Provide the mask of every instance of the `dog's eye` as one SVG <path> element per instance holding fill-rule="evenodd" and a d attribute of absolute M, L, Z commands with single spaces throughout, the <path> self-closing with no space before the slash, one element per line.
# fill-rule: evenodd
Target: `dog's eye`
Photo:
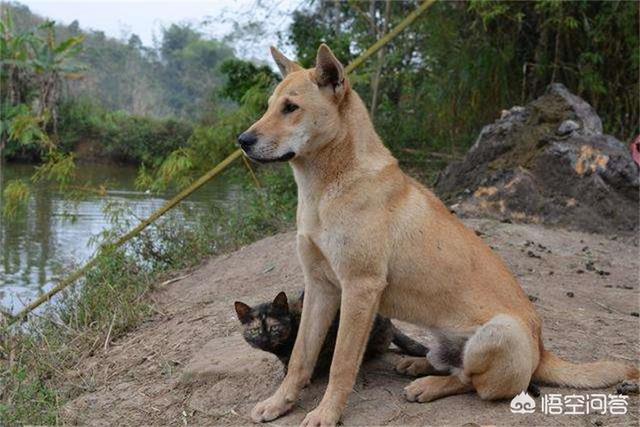
<path fill-rule="evenodd" d="M 299 108 L 299 106 L 290 102 L 286 102 L 282 110 L 283 114 L 287 114 L 291 113 L 295 111 Z"/>

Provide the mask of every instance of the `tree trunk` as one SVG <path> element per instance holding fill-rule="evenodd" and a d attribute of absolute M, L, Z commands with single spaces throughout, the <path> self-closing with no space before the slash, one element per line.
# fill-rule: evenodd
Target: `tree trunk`
<path fill-rule="evenodd" d="M 529 78 L 530 86 L 529 95 L 536 97 L 539 95 L 539 89 L 541 85 L 541 80 L 540 68 L 542 65 L 545 55 L 547 54 L 548 48 L 549 30 L 548 25 L 545 21 L 545 17 L 541 14 L 539 17 L 538 26 L 541 29 L 537 44 L 535 49 L 532 63 L 529 68 Z M 544 87 L 544 82 L 542 84 Z"/>
<path fill-rule="evenodd" d="M 374 120 L 378 103 L 380 82 L 385 58 L 386 48 L 384 47 L 379 50 L 377 57 L 377 65 L 372 80 L 372 96 L 370 108 L 370 115 L 372 120 Z M 391 0 L 386 0 L 385 9 L 385 17 L 380 30 L 373 28 L 378 34 L 377 39 L 380 39 L 388 31 L 391 12 Z M 375 4 L 373 0 L 370 4 L 374 5 L 370 8 L 372 15 L 372 23 L 375 23 Z"/>

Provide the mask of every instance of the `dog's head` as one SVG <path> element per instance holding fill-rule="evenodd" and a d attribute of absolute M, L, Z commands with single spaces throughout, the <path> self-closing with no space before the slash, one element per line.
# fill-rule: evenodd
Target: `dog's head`
<path fill-rule="evenodd" d="M 307 156 L 336 137 L 340 127 L 340 105 L 349 91 L 349 85 L 342 65 L 327 46 L 322 44 L 318 50 L 316 60 L 316 68 L 305 69 L 287 58 L 275 48 L 271 48 L 272 55 L 284 78 L 274 91 L 268 102 L 268 108 L 264 115 L 246 131 L 241 134 L 238 139 L 239 144 L 249 158 L 261 162 L 284 161 Z"/>

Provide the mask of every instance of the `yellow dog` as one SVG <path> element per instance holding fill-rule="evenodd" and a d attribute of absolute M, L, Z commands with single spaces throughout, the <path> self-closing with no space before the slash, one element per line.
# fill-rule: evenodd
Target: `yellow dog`
<path fill-rule="evenodd" d="M 328 386 L 320 405 L 306 416 L 303 426 L 335 425 L 339 420 L 354 384 L 375 314 L 380 314 L 430 328 L 440 339 L 427 358 L 410 360 L 397 367 L 401 371 L 427 374 L 443 368 L 452 373 L 447 376 L 426 376 L 413 381 L 404 391 L 409 400 L 422 402 L 475 390 L 482 399 L 510 398 L 526 389 L 531 381 L 578 387 L 599 387 L 638 377 L 638 369 L 616 362 L 573 364 L 562 360 L 543 348 L 540 317 L 503 261 L 473 232 L 466 228 L 431 192 L 401 171 L 397 161 L 377 136 L 362 99 L 351 89 L 341 64 L 326 45 L 319 46 L 315 68 L 305 70 L 272 47 L 272 54 L 285 79 L 273 91 L 266 114 L 238 138 L 245 155 L 258 162 L 289 161 L 298 187 L 297 248 L 305 279 L 305 292 L 301 324 L 286 377 L 273 396 L 257 405 L 251 413 L 255 421 L 270 421 L 290 410 L 303 387 L 309 382 L 323 339 L 339 307 L 340 325 Z"/>

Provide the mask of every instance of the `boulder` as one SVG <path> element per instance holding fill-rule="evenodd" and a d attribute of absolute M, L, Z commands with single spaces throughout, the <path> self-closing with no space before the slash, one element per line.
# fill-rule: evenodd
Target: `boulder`
<path fill-rule="evenodd" d="M 436 192 L 452 205 L 452 209 L 461 216 L 488 216 L 505 221 L 543 223 L 594 232 L 635 232 L 638 228 L 638 217 L 640 178 L 639 169 L 626 146 L 614 137 L 602 133 L 602 122 L 592 107 L 560 84 L 552 84 L 544 95 L 523 107 L 514 107 L 503 112 L 501 118 L 492 124 L 485 126 L 464 159 L 450 164 L 439 176 L 435 185 Z"/>

